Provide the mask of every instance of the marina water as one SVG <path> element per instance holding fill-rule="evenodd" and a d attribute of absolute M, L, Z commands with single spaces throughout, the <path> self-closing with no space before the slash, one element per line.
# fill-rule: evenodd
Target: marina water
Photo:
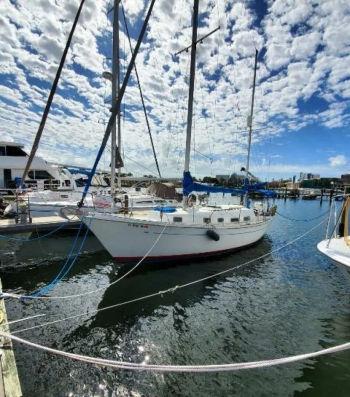
<path fill-rule="evenodd" d="M 226 274 L 183 289 L 147 300 L 22 332 L 17 336 L 62 350 L 93 356 L 127 361 L 172 364 L 207 364 L 240 362 L 282 357 L 317 350 L 350 341 L 350 273 L 334 264 L 317 252 L 316 245 L 325 235 L 325 224 L 290 247 Z M 350 388 L 350 351 L 272 368 L 246 370 L 234 373 L 188 374 L 167 374 L 123 371 L 100 368 L 37 351 L 15 343 L 15 353 L 24 396 L 294 396 L 348 396 Z M 76 314 L 85 313 L 204 277 L 251 260 L 285 244 L 321 221 L 296 222 L 276 215 L 266 236 L 255 246 L 220 258 L 175 264 L 144 265 L 119 283 L 95 294 L 69 300 L 22 303 L 13 299 L 6 302 L 10 320 L 41 314 L 45 315 L 32 320 L 11 325 L 11 332 Z M 1 243 L 3 285 L 6 290 L 19 293 L 29 293 L 51 281 L 58 272 L 70 247 L 73 237 L 60 235 L 29 243 Z M 56 287 L 55 295 L 69 295 L 84 292 L 108 285 L 130 269 L 113 262 L 94 237 L 90 235 L 84 253 L 67 278 Z M 280 214 L 296 219 L 310 219 L 322 214 L 330 207 L 328 202 L 293 200 L 276 200 Z"/>

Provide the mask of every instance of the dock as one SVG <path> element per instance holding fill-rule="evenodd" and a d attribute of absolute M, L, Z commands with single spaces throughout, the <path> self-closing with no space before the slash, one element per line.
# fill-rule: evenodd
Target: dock
<path fill-rule="evenodd" d="M 15 219 L 0 219 L 0 234 L 2 235 L 9 234 L 24 233 L 42 231 L 50 231 L 54 229 L 62 227 L 63 230 L 74 229 L 78 227 L 80 223 L 79 217 L 73 217 L 69 220 L 63 218 L 59 216 L 50 216 L 48 217 L 33 217 L 31 222 L 20 223 L 16 223 Z"/>
<path fill-rule="evenodd" d="M 13 349 L 12 340 L 5 338 L 0 338 L 0 358 L 1 362 L 0 381 L 0 397 L 21 397 L 22 393 Z M 7 324 L 8 321 L 4 299 L 2 297 L 0 300 L 0 327 L 1 331 L 8 333 L 10 332 L 9 326 Z M 0 293 L 2 293 L 2 285 L 0 279 Z"/>

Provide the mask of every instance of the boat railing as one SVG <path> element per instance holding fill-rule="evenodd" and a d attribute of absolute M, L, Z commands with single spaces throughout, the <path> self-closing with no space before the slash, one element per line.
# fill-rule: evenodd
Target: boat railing
<path fill-rule="evenodd" d="M 15 205 L 16 210 L 15 215 L 15 222 L 16 224 L 20 223 L 21 224 L 32 223 L 32 221 L 30 205 L 29 197 L 16 194 Z"/>

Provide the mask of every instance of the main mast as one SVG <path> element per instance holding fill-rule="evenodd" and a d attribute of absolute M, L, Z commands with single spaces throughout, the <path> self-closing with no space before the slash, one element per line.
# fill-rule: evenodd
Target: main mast
<path fill-rule="evenodd" d="M 251 147 L 252 130 L 253 116 L 254 106 L 255 94 L 256 78 L 257 64 L 258 54 L 258 50 L 256 50 L 255 53 L 254 73 L 253 82 L 252 92 L 251 105 L 250 114 L 248 117 L 247 123 L 249 131 L 248 140 L 248 152 L 247 156 L 246 175 L 247 180 L 249 177 L 250 157 Z"/>
<path fill-rule="evenodd" d="M 192 26 L 192 35 L 191 54 L 190 75 L 189 92 L 188 103 L 187 126 L 186 142 L 185 161 L 184 171 L 189 172 L 190 155 L 191 145 L 192 117 L 193 119 L 193 99 L 195 78 L 196 60 L 197 31 L 198 25 L 198 16 L 199 0 L 194 0 L 194 6 Z"/>
<path fill-rule="evenodd" d="M 113 27 L 112 72 L 112 105 L 116 102 L 120 89 L 120 73 L 119 34 L 119 0 L 114 0 L 113 17 Z M 121 139 L 120 116 L 120 112 L 118 112 L 117 117 L 112 129 L 111 138 L 111 193 L 113 199 L 116 191 L 115 177 L 116 179 L 116 157 L 117 149 L 121 154 Z M 121 185 L 121 170 L 118 166 L 118 178 L 117 185 L 120 189 Z"/>

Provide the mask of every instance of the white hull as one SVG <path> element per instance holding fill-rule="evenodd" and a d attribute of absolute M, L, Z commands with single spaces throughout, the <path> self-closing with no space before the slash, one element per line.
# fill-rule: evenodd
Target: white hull
<path fill-rule="evenodd" d="M 320 242 L 317 246 L 318 250 L 325 255 L 335 262 L 344 266 L 350 269 L 350 248 L 345 242 L 344 238 L 332 238 L 331 240 L 327 239 Z"/>
<path fill-rule="evenodd" d="M 119 216 L 112 218 L 103 214 L 94 213 L 82 219 L 100 241 L 111 255 L 119 261 L 134 261 L 142 258 L 153 245 L 158 237 L 162 234 L 159 240 L 147 257 L 148 260 L 156 260 L 206 256 L 223 253 L 253 244 L 262 238 L 266 231 L 269 220 L 244 225 L 240 224 L 227 227 L 216 226 L 214 230 L 220 237 L 219 241 L 214 241 L 206 235 L 207 229 L 213 229 L 212 225 L 178 225 L 164 222 L 148 221 Z"/>

